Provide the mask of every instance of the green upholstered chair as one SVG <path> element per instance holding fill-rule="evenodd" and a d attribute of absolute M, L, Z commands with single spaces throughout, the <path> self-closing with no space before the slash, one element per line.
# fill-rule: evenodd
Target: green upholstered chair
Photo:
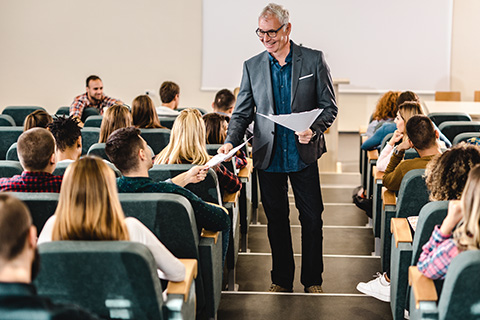
<path fill-rule="evenodd" d="M 423 177 L 425 170 L 423 169 L 416 169 L 408 171 L 402 181 L 398 194 L 396 205 L 385 205 L 382 213 L 381 222 L 381 250 L 382 270 L 385 271 L 390 268 L 391 232 L 390 233 L 391 222 L 391 218 L 405 218 L 411 216 L 417 216 L 424 205 L 429 202 L 429 194 Z"/>
<path fill-rule="evenodd" d="M 84 127 L 95 127 L 100 128 L 103 118 L 103 116 L 101 115 L 92 115 L 87 118 L 84 123 Z"/>
<path fill-rule="evenodd" d="M 11 116 L 14 119 L 16 126 L 20 126 L 23 127 L 24 121 L 27 116 L 34 111 L 40 109 L 46 111 L 44 108 L 37 106 L 7 106 L 2 112 L 2 114 L 6 114 Z"/>
<path fill-rule="evenodd" d="M 53 175 L 64 175 L 66 168 L 72 163 L 70 162 L 59 162 L 61 163 L 57 163 L 56 167 L 53 173 Z M 106 160 L 106 164 L 113 170 L 114 170 L 116 177 L 118 177 L 122 176 L 121 173 L 111 162 L 107 161 Z"/>
<path fill-rule="evenodd" d="M 13 143 L 17 142 L 18 138 L 23 132 L 23 126 L 17 126 L 15 127 L 0 127 L 0 160 L 6 160 L 6 154 L 8 150 Z"/>
<path fill-rule="evenodd" d="M 13 161 L 19 161 L 19 159 L 17 151 L 17 142 L 14 142 L 7 151 L 6 156 L 6 160 Z"/>
<path fill-rule="evenodd" d="M 425 300 L 420 296 L 419 287 L 423 285 L 419 283 L 427 284 L 429 296 L 433 295 L 435 290 L 433 281 L 424 277 L 419 281 L 413 281 L 413 292 L 410 296 L 410 319 L 414 320 L 421 319 L 457 320 L 458 319 L 467 320 L 480 319 L 480 291 L 477 289 L 480 288 L 480 250 L 470 250 L 461 253 L 453 259 L 449 267 L 438 302 Z M 418 300 L 418 309 L 417 306 L 417 298 Z"/>
<path fill-rule="evenodd" d="M 222 205 L 222 198 L 219 187 L 217 175 L 213 169 L 209 169 L 205 180 L 199 183 L 186 185 L 187 190 L 188 189 L 205 201 Z M 195 165 L 187 164 L 161 164 L 159 165 L 154 165 L 149 171 L 149 176 L 155 181 L 164 181 L 174 177 L 188 170 Z"/>
<path fill-rule="evenodd" d="M 60 107 L 59 107 L 55 113 L 57 115 L 62 115 L 69 116 L 70 111 L 70 107 L 68 106 L 62 106 Z"/>
<path fill-rule="evenodd" d="M 82 143 L 82 155 L 86 155 L 87 154 L 89 149 L 93 144 L 98 143 L 99 139 L 100 132 L 100 128 L 94 127 L 85 127 L 81 129 Z"/>
<path fill-rule="evenodd" d="M 7 114 L 0 114 L 0 126 L 5 126 L 7 127 L 12 126 L 16 126 L 15 120 L 9 115 Z"/>
<path fill-rule="evenodd" d="M 405 218 L 400 218 L 401 222 L 397 224 L 397 228 L 392 227 L 393 232 L 391 250 L 391 267 L 390 271 L 391 289 L 391 296 L 390 303 L 394 319 L 403 319 L 404 315 L 404 309 L 408 309 L 409 294 L 408 291 L 408 268 L 412 265 L 416 265 L 421 254 L 423 245 L 428 241 L 433 231 L 435 226 L 442 223 L 447 214 L 448 208 L 448 201 L 434 201 L 424 205 L 419 214 L 417 225 L 414 235 L 409 239 L 403 235 L 407 234 L 411 235 L 409 226 Z"/>
<path fill-rule="evenodd" d="M 11 177 L 15 175 L 19 175 L 23 172 L 23 168 L 20 163 L 20 162 L 16 161 L 0 160 L 0 178 L 7 177 Z"/>
<path fill-rule="evenodd" d="M 35 282 L 39 295 L 50 297 L 56 303 L 74 303 L 106 319 L 195 319 L 195 303 L 194 288 L 190 289 L 186 302 L 183 295 L 169 295 L 167 301 L 163 300 L 161 283 L 158 278 L 156 266 L 153 256 L 149 249 L 143 244 L 129 241 L 55 241 L 39 245 L 39 251 L 42 263 L 41 271 Z"/>
<path fill-rule="evenodd" d="M 456 145 L 462 142 L 466 142 L 468 139 L 476 137 L 480 137 L 480 132 L 464 132 L 455 136 L 454 141 L 453 139 L 452 145 Z"/>
<path fill-rule="evenodd" d="M 472 120 L 469 114 L 462 112 L 453 112 L 443 113 L 439 112 L 441 113 L 429 113 L 428 116 L 435 124 L 438 127 L 442 123 L 448 121 L 472 121 Z"/>
<path fill-rule="evenodd" d="M 164 129 L 151 128 L 145 129 L 144 127 L 141 131 L 141 136 L 153 150 L 155 155 L 159 153 L 168 145 L 170 138 L 170 129 Z"/>
<path fill-rule="evenodd" d="M 171 129 L 176 118 L 176 116 L 160 116 L 158 117 L 161 125 L 169 129 Z"/>
<path fill-rule="evenodd" d="M 32 217 L 33 223 L 36 227 L 38 233 L 40 233 L 49 217 L 53 215 L 56 209 L 58 202 L 59 197 L 59 193 L 39 193 L 17 192 L 8 193 L 16 197 L 21 200 L 26 204 L 30 211 Z"/>
<path fill-rule="evenodd" d="M 126 216 L 131 216 L 136 218 L 146 225 L 176 257 L 197 259 L 199 263 L 199 275 L 196 280 L 197 308 L 199 315 L 215 318 L 220 301 L 223 270 L 222 263 L 221 232 L 217 241 L 212 238 L 199 237 L 194 213 L 190 203 L 184 197 L 174 194 L 144 193 L 119 193 L 121 204 Z"/>
<path fill-rule="evenodd" d="M 100 115 L 100 111 L 99 113 L 98 109 L 91 107 L 86 107 L 88 108 L 84 108 L 83 111 L 81 118 L 81 120 L 83 123 L 91 116 L 96 116 Z"/>
<path fill-rule="evenodd" d="M 87 153 L 88 156 L 92 155 L 97 156 L 105 160 L 110 161 L 105 151 L 105 143 L 94 143 L 89 149 Z M 152 148 L 148 146 L 150 150 L 152 153 L 153 155 L 153 151 Z M 119 170 L 114 167 L 113 168 L 117 171 Z"/>
<path fill-rule="evenodd" d="M 456 136 L 461 133 L 468 132 L 480 132 L 480 122 L 476 121 L 445 121 L 439 125 L 439 130 L 452 142 Z"/>

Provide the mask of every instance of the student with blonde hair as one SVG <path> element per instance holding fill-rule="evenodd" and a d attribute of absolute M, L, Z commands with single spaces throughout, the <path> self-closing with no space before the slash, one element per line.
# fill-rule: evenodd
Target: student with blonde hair
<path fill-rule="evenodd" d="M 448 209 L 448 213 L 441 226 L 436 226 L 429 241 L 422 247 L 423 251 L 420 257 L 417 265 L 419 270 L 427 277 L 433 279 L 441 279 L 445 278 L 449 266 L 452 260 L 460 253 L 467 250 L 478 250 L 480 247 L 480 194 L 478 191 L 480 187 L 480 165 L 477 165 L 470 171 L 461 199 L 456 201 L 450 201 Z"/>
<path fill-rule="evenodd" d="M 57 208 L 54 215 L 48 219 L 38 239 L 38 243 L 63 240 L 128 240 L 145 244 L 153 254 L 159 273 L 160 278 L 173 281 L 182 281 L 185 276 L 185 269 L 183 264 L 175 257 L 168 250 L 149 229 L 136 219 L 131 217 L 125 218 L 118 196 L 115 175 L 111 168 L 99 158 L 86 156 L 69 165 L 65 173 Z"/>
<path fill-rule="evenodd" d="M 209 161 L 210 157 L 207 152 L 206 147 L 206 131 L 204 122 L 199 111 L 195 109 L 186 109 L 181 111 L 179 115 L 176 119 L 172 127 L 169 144 L 155 157 L 155 164 L 191 164 L 204 165 Z M 221 164 L 218 164 L 215 168 L 222 191 L 233 193 L 241 189 L 241 182 L 237 176 L 229 171 Z"/>
<path fill-rule="evenodd" d="M 102 123 L 100 128 L 99 143 L 105 143 L 111 133 L 119 128 L 128 127 L 132 126 L 132 116 L 129 110 L 126 106 L 122 105 L 114 105 L 106 110 L 103 115 Z"/>
<path fill-rule="evenodd" d="M 138 128 L 166 128 L 161 125 L 159 120 L 158 115 L 152 100 L 149 96 L 145 95 L 140 95 L 133 100 L 131 109 L 133 125 Z"/>

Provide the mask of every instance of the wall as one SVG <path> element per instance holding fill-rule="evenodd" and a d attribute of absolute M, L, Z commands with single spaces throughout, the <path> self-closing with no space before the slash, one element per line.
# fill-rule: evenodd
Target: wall
<path fill-rule="evenodd" d="M 75 1 L 53 0 L 1 0 L 0 7 L 0 109 L 8 105 L 41 105 L 52 113 L 60 106 L 70 104 L 74 96 L 84 92 L 84 79 L 91 74 L 98 74 L 104 81 L 106 93 L 130 103 L 136 95 L 142 94 L 146 90 L 157 92 L 162 80 L 176 81 L 181 87 L 181 106 L 197 106 L 209 109 L 215 93 L 201 91 L 201 17 L 202 4 L 200 0 L 161 1 L 157 0 L 93 0 Z M 462 100 L 473 100 L 473 90 L 480 90 L 480 44 L 476 39 L 476 31 L 480 29 L 480 21 L 476 15 L 480 10 L 480 0 L 455 0 L 454 5 L 451 74 L 451 89 L 462 91 Z M 362 94 L 339 94 L 339 131 L 354 131 L 366 123 L 380 95 Z M 343 74 L 332 76 L 340 78 L 349 77 Z M 400 45 L 400 39 L 392 45 Z M 433 98 L 423 95 L 424 100 Z"/>

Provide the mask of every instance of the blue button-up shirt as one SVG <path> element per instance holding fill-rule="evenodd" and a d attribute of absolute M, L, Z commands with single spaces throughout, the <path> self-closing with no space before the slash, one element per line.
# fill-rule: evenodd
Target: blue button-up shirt
<path fill-rule="evenodd" d="M 293 131 L 275 123 L 275 131 L 274 154 L 271 162 L 269 166 L 265 171 L 270 172 L 296 172 L 301 170 L 308 166 L 300 158 L 296 145 L 295 135 Z M 274 98 L 275 114 L 289 114 L 292 112 L 291 107 L 291 94 L 292 72 L 292 50 L 285 59 L 286 64 L 281 66 L 275 58 L 269 54 L 273 92 Z"/>

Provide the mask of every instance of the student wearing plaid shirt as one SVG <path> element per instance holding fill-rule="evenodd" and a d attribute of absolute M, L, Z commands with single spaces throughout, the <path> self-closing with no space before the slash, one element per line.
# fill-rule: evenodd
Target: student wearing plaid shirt
<path fill-rule="evenodd" d="M 24 132 L 19 138 L 17 142 L 17 148 L 20 162 L 24 170 L 21 175 L 17 175 L 10 178 L 0 178 L 0 191 L 29 192 L 60 192 L 60 188 L 62 181 L 62 176 L 56 176 L 52 175 L 56 165 L 55 148 L 55 142 L 51 133 L 47 130 L 43 128 L 33 128 Z"/>
<path fill-rule="evenodd" d="M 444 279 L 453 258 L 463 251 L 468 250 L 478 250 L 480 246 L 479 238 L 480 232 L 479 224 L 480 220 L 480 210 L 478 206 L 480 194 L 478 192 L 480 185 L 480 165 L 476 165 L 470 172 L 460 201 L 450 201 L 447 216 L 440 227 L 436 226 L 428 243 L 423 246 L 423 251 L 420 257 L 417 265 L 419 270 L 427 277 L 433 279 Z M 453 231 L 458 224 L 458 226 L 454 232 Z"/>
<path fill-rule="evenodd" d="M 103 109 L 110 107 L 116 104 L 123 104 L 123 102 L 117 99 L 106 96 L 103 93 L 103 82 L 99 77 L 95 75 L 90 75 L 86 80 L 86 92 L 83 94 L 76 97 L 70 107 L 70 116 L 76 117 L 82 120 L 82 122 L 85 121 L 86 117 L 84 113 L 85 108 L 95 108 L 99 114 L 103 114 Z"/>

